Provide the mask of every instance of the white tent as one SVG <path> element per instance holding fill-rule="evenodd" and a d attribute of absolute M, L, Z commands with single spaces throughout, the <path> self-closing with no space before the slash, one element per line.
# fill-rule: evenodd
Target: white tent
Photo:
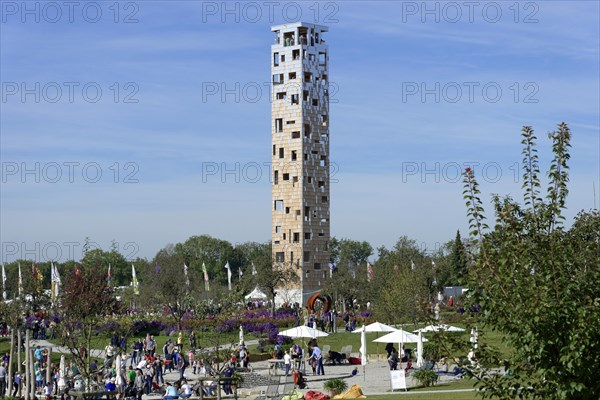
<path fill-rule="evenodd" d="M 267 295 L 265 294 L 257 288 L 255 288 L 251 293 L 245 296 L 245 299 L 248 300 L 267 300 Z"/>

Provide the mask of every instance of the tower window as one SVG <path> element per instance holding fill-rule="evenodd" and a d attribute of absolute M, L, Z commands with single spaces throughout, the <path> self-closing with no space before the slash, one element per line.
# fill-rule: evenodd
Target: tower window
<path fill-rule="evenodd" d="M 284 173 L 283 175 L 283 179 L 284 181 L 288 181 L 289 179 L 289 173 Z"/>
<path fill-rule="evenodd" d="M 291 80 L 295 80 L 297 77 L 296 72 L 291 72 L 288 74 L 288 78 Z"/>
<path fill-rule="evenodd" d="M 291 155 L 291 161 L 296 161 L 297 159 L 297 152 L 296 150 L 292 150 Z"/>
<path fill-rule="evenodd" d="M 280 56 L 278 52 L 275 52 L 273 55 L 273 65 L 275 66 L 279 66 L 280 60 Z"/>
<path fill-rule="evenodd" d="M 277 118 L 279 119 L 275 119 L 275 132 L 282 132 L 283 130 L 283 119 L 281 118 Z"/>
<path fill-rule="evenodd" d="M 274 184 L 278 184 L 278 180 L 279 176 L 277 169 L 275 172 L 274 170 Z"/>
<path fill-rule="evenodd" d="M 275 256 L 276 262 L 285 262 L 285 256 L 284 252 L 276 252 Z"/>
<path fill-rule="evenodd" d="M 326 63 L 326 53 L 324 52 L 319 52 L 319 64 L 321 65 L 325 65 Z"/>
<path fill-rule="evenodd" d="M 297 104 L 299 104 L 299 95 L 297 94 L 292 94 L 291 97 L 291 103 L 292 105 Z"/>
<path fill-rule="evenodd" d="M 303 262 L 309 262 L 310 260 L 310 252 L 308 251 L 304 251 L 303 256 Z"/>
<path fill-rule="evenodd" d="M 326 196 L 322 196 L 321 200 L 323 204 L 324 203 L 327 203 L 328 199 L 328 197 Z"/>
<path fill-rule="evenodd" d="M 309 137 L 311 133 L 311 129 L 310 124 L 304 124 L 304 133 L 305 137 Z"/>
<path fill-rule="evenodd" d="M 304 75 L 304 80 L 307 82 L 312 82 L 312 73 L 308 72 L 305 72 Z"/>
<path fill-rule="evenodd" d="M 283 209 L 283 200 L 275 200 L 274 203 L 274 210 L 277 211 L 282 211 Z"/>
<path fill-rule="evenodd" d="M 300 239 L 300 233 L 298 232 L 294 232 L 293 235 L 293 243 L 299 243 Z"/>
<path fill-rule="evenodd" d="M 312 106 L 318 106 L 319 102 L 319 100 L 317 99 L 312 99 Z"/>
<path fill-rule="evenodd" d="M 305 240 L 310 240 L 312 235 L 310 232 L 305 232 Z"/>
<path fill-rule="evenodd" d="M 294 61 L 296 60 L 300 60 L 300 50 L 298 49 L 296 50 L 292 50 L 292 57 Z"/>
<path fill-rule="evenodd" d="M 290 207 L 285 207 L 285 214 L 289 214 L 290 212 Z"/>
<path fill-rule="evenodd" d="M 286 92 L 278 92 L 276 95 L 276 99 L 279 100 L 284 100 L 286 97 Z"/>
<path fill-rule="evenodd" d="M 294 131 L 296 132 L 292 132 L 292 139 L 299 139 L 300 137 L 300 132 L 298 131 Z"/>
<path fill-rule="evenodd" d="M 304 102 L 308 101 L 309 93 L 307 90 L 304 90 L 303 93 L 303 101 L 306 101 Z"/>
<path fill-rule="evenodd" d="M 283 148 L 279 148 L 279 156 L 280 160 L 282 158 L 284 158 L 284 148 L 282 147 Z"/>
<path fill-rule="evenodd" d="M 281 233 L 281 226 L 276 226 L 275 228 L 275 232 L 277 233 Z"/>
<path fill-rule="evenodd" d="M 314 269 L 316 270 L 320 270 L 321 268 L 321 264 L 319 263 L 314 263 Z"/>
<path fill-rule="evenodd" d="M 284 83 L 284 74 L 274 74 L 273 77 L 273 85 L 279 85 Z"/>
<path fill-rule="evenodd" d="M 276 154 L 276 145 L 273 145 L 273 156 L 277 155 Z"/>

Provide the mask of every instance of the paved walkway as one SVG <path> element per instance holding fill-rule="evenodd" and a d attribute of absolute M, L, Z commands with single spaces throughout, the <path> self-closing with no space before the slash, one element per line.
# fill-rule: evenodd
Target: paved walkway
<path fill-rule="evenodd" d="M 325 375 L 313 376 L 310 367 L 305 375 L 308 387 L 303 392 L 314 390 L 328 393 L 323 388 L 324 381 L 335 378 L 341 378 L 345 380 L 350 388 L 354 384 L 360 385 L 364 395 L 380 395 L 391 394 L 391 378 L 387 360 L 370 360 L 365 367 L 345 364 L 332 366 L 325 365 Z M 269 369 L 270 365 L 268 361 L 259 361 L 251 364 L 254 373 L 269 376 Z M 258 386 L 251 389 L 242 388 L 237 391 L 240 397 L 257 397 L 266 386 Z M 51 347 L 53 352 L 64 353 L 69 353 L 67 349 L 43 340 L 32 341 L 32 346 Z M 419 386 L 412 376 L 415 370 L 411 370 L 406 378 L 407 388 Z M 172 382 L 179 379 L 179 372 L 173 372 L 164 374 L 165 382 Z M 195 383 L 196 379 L 203 375 L 194 375 L 192 369 L 188 367 L 185 374 L 189 382 Z M 459 379 L 452 375 L 439 374 L 439 383 L 455 381 Z M 92 357 L 104 358 L 104 350 L 92 350 Z M 286 381 L 282 369 L 277 369 L 278 376 L 282 385 Z M 143 397 L 149 400 L 159 398 L 159 396 L 151 394 Z M 246 344 L 257 344 L 258 340 L 248 340 Z M 461 390 L 449 390 L 453 392 L 471 391 L 473 389 L 463 389 Z M 352 371 L 358 367 L 358 372 L 357 376 L 352 376 Z M 406 394 L 415 393 L 430 393 L 430 392 L 407 392 Z M 406 393 L 397 390 L 393 394 Z M 436 391 L 431 393 L 439 393 L 443 391 Z M 287 378 L 291 381 L 291 377 Z"/>

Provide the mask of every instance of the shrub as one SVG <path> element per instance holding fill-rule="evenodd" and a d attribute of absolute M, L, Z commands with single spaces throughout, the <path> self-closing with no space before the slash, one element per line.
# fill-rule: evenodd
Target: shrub
<path fill-rule="evenodd" d="M 434 385 L 438 380 L 439 379 L 438 375 L 435 371 L 431 370 L 417 370 L 413 375 L 413 376 L 422 386 L 426 387 Z"/>
<path fill-rule="evenodd" d="M 333 396 L 334 392 L 336 394 L 342 393 L 347 387 L 347 383 L 342 379 L 336 378 L 334 379 L 326 380 L 323 386 L 324 389 L 329 391 Z"/>

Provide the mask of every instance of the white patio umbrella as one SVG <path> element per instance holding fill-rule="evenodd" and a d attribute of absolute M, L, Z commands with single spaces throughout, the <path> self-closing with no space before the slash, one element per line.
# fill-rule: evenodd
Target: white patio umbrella
<path fill-rule="evenodd" d="M 392 332 L 397 330 L 397 329 L 391 326 L 377 322 L 375 322 L 365 326 L 364 327 L 366 332 Z M 359 333 L 363 330 L 360 328 L 354 331 L 352 332 L 354 333 Z"/>
<path fill-rule="evenodd" d="M 321 331 L 317 329 L 312 328 L 302 325 L 297 327 L 288 329 L 279 333 L 279 335 L 288 337 L 293 338 L 309 338 L 324 337 L 329 335 L 328 333 Z"/>
<path fill-rule="evenodd" d="M 405 331 L 401 329 L 398 329 L 381 337 L 374 340 L 374 342 L 393 343 L 399 343 L 399 347 L 398 351 L 401 352 L 404 343 L 414 343 L 418 342 L 418 336 L 412 333 Z M 427 341 L 427 339 L 423 338 L 423 341 Z"/>
<path fill-rule="evenodd" d="M 365 381 L 366 379 L 365 367 L 368 361 L 367 358 L 367 351 L 366 332 L 366 328 L 363 324 L 363 326 L 361 330 L 361 346 L 359 350 L 361 354 L 361 363 L 363 367 L 363 374 Z"/>
<path fill-rule="evenodd" d="M 62 392 L 66 386 L 65 378 L 66 374 L 65 367 L 65 356 L 61 355 L 59 367 L 59 373 L 58 388 L 60 392 Z"/>
<path fill-rule="evenodd" d="M 438 325 L 429 325 L 423 328 L 414 331 L 412 331 L 416 333 L 421 332 L 436 332 L 442 330 L 442 331 L 451 332 L 461 332 L 465 331 L 465 329 L 448 325 L 442 324 Z"/>
<path fill-rule="evenodd" d="M 121 386 L 123 382 L 122 381 L 122 377 L 121 360 L 121 356 L 119 353 L 116 358 L 116 376 L 115 383 L 118 389 L 119 393 L 120 393 Z"/>
<path fill-rule="evenodd" d="M 239 336 L 240 346 L 244 341 L 244 331 L 242 325 L 240 325 L 239 330 Z"/>
<path fill-rule="evenodd" d="M 417 351 L 417 360 L 416 364 L 417 368 L 421 368 L 424 364 L 423 353 L 423 341 L 422 332 L 418 332 Z"/>
<path fill-rule="evenodd" d="M 363 326 L 365 330 L 365 332 L 375 332 L 379 333 L 384 332 L 392 332 L 397 330 L 397 329 L 391 326 L 382 323 L 376 322 L 375 322 L 365 326 Z M 351 333 L 362 333 L 363 328 L 360 328 L 355 330 Z M 377 345 L 377 354 L 379 354 L 378 349 L 378 342 Z"/>

